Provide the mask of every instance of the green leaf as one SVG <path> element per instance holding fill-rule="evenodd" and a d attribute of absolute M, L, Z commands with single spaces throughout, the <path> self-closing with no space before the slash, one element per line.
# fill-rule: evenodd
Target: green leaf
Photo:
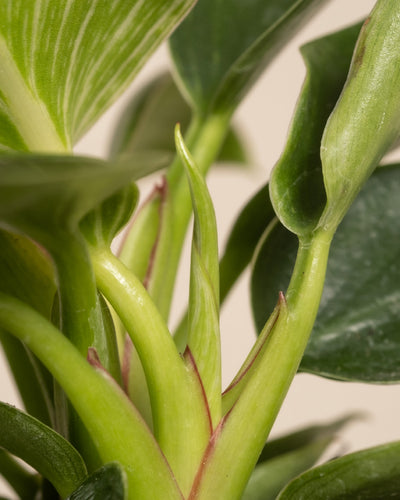
<path fill-rule="evenodd" d="M 0 230 L 0 291 L 11 294 L 28 303 L 49 319 L 56 289 L 53 273 L 50 261 L 38 247 L 32 241 L 27 238 Z M 27 412 L 50 426 L 54 409 L 52 405 L 51 396 L 53 383 L 52 378 L 38 360 L 16 339 L 0 331 L 0 340 L 9 365 L 24 405 Z"/>
<path fill-rule="evenodd" d="M 284 44 L 293 36 L 307 18 L 324 4 L 324 0 L 275 0 L 267 2 L 260 0 L 252 0 L 244 3 L 240 0 L 227 0 L 217 3 L 213 0 L 200 0 L 196 6 L 170 39 L 172 54 L 181 84 L 193 108 L 200 114 L 206 114 L 213 110 L 233 111 L 251 85 Z"/>
<path fill-rule="evenodd" d="M 76 228 L 82 217 L 109 196 L 132 180 L 141 176 L 143 172 L 147 172 L 151 165 L 154 169 L 168 161 L 165 155 L 142 153 L 128 162 L 110 163 L 90 158 L 66 156 L 22 155 L 14 154 L 2 155 L 0 159 L 0 221 L 7 227 L 11 227 L 18 231 L 24 232 L 46 246 L 53 247 L 61 230 L 71 232 L 71 228 Z"/>
<path fill-rule="evenodd" d="M 37 474 L 30 472 L 4 449 L 0 449 L 0 476 L 11 486 L 21 499 L 26 500 L 34 500 L 37 496 L 39 488 L 39 478 Z"/>
<path fill-rule="evenodd" d="M 310 233 L 318 223 L 326 202 L 326 198 L 323 182 L 320 155 L 320 144 L 325 125 L 345 83 L 353 51 L 361 25 L 357 25 L 311 42 L 301 47 L 301 51 L 307 70 L 306 78 L 298 102 L 285 149 L 279 161 L 273 170 L 270 181 L 271 198 L 275 211 L 283 224 L 298 235 Z"/>
<path fill-rule="evenodd" d="M 261 454 L 257 465 L 251 477 L 244 493 L 243 500 L 274 500 L 281 489 L 291 480 L 304 471 L 312 467 L 335 437 L 336 433 L 356 415 L 351 415 L 328 424 L 311 426 L 288 435 L 267 442 Z"/>
<path fill-rule="evenodd" d="M 71 147 L 128 85 L 154 50 L 169 34 L 191 7 L 195 0 L 141 0 L 104 2 L 100 0 L 91 1 L 90 8 L 78 0 L 60 0 L 56 2 L 44 2 L 37 0 L 6 0 L 0 4 L 0 57 L 2 61 L 2 72 L 0 76 L 0 149 L 10 149 L 44 151 L 62 151 Z"/>
<path fill-rule="evenodd" d="M 332 439 L 326 438 L 307 444 L 302 448 L 294 450 L 257 465 L 250 479 L 243 496 L 243 500 L 275 500 L 277 495 L 280 491 L 288 482 L 301 473 L 313 466 L 318 459 L 330 443 Z"/>
<path fill-rule="evenodd" d="M 291 482 L 280 494 L 277 500 L 297 500 L 301 498 L 309 498 L 315 500 L 386 500 L 390 498 L 400 498 L 399 482 L 400 474 L 400 443 L 397 442 L 350 454 L 310 470 Z"/>
<path fill-rule="evenodd" d="M 0 402 L 0 419 L 1 423 L 0 446 L 23 460 L 51 481 L 61 496 L 66 496 L 76 489 L 85 478 L 87 474 L 85 465 L 82 458 L 73 446 L 60 435 L 34 418 L 11 406 Z"/>
<path fill-rule="evenodd" d="M 378 168 L 368 181 L 339 227 L 333 240 L 319 313 L 301 365 L 301 370 L 333 378 L 371 382 L 398 382 L 400 378 L 400 362 L 398 333 L 400 326 L 400 316 L 397 305 L 400 276 L 398 268 L 399 251 L 397 243 L 399 231 L 398 216 L 400 205 L 398 194 L 400 189 L 400 165 L 394 165 Z M 252 296 L 253 310 L 257 326 L 261 328 L 266 318 L 269 306 L 274 304 L 277 290 L 285 290 L 288 285 L 294 262 L 297 246 L 296 237 L 279 225 L 267 235 L 255 262 L 252 279 Z"/>
<path fill-rule="evenodd" d="M 136 207 L 139 197 L 139 190 L 135 184 L 130 184 L 118 192 L 107 199 L 84 217 L 80 224 L 80 228 L 86 238 L 92 246 L 111 246 L 112 241 L 119 232 L 129 221 Z"/>
<path fill-rule="evenodd" d="M 151 80 L 132 100 L 124 111 L 119 120 L 112 139 L 110 153 L 110 157 L 125 156 L 142 150 L 151 151 L 168 151 L 175 154 L 175 145 L 173 132 L 175 125 L 179 123 L 183 133 L 187 130 L 191 119 L 192 112 L 189 106 L 180 93 L 173 79 L 169 73 L 164 73 Z M 236 130 L 231 127 L 216 161 L 245 164 L 248 158 L 245 146 Z"/>
<path fill-rule="evenodd" d="M 178 126 L 176 132 L 176 146 L 185 168 L 188 179 L 192 200 L 194 216 L 194 223 L 192 245 L 188 321 L 188 346 L 193 357 L 208 401 L 213 427 L 217 425 L 221 417 L 221 354 L 219 324 L 219 276 L 218 241 L 215 214 L 211 198 L 205 180 L 198 169 L 184 143 Z"/>
<path fill-rule="evenodd" d="M 340 98 L 326 126 L 321 145 L 321 156 L 325 186 L 327 195 L 327 204 L 318 226 L 332 230 L 336 228 L 364 183 L 368 178 L 383 156 L 398 139 L 400 132 L 400 54 L 398 49 L 400 41 L 400 4 L 395 0 L 378 0 L 370 16 L 365 22 L 357 43 L 348 78 Z"/>
<path fill-rule="evenodd" d="M 126 500 L 127 498 L 125 491 L 126 489 L 125 485 L 126 481 L 123 471 L 117 463 L 110 463 L 103 466 L 102 468 L 91 474 L 89 478 L 85 480 L 83 484 L 66 499 L 68 500 Z"/>
<path fill-rule="evenodd" d="M 251 198 L 241 211 L 234 224 L 229 235 L 220 263 L 220 300 L 223 301 L 243 271 L 250 262 L 258 242 L 262 234 L 275 215 L 269 197 L 269 186 L 265 185 Z"/>

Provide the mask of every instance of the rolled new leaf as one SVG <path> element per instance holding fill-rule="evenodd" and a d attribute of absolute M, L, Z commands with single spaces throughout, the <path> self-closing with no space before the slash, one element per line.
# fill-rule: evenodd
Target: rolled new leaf
<path fill-rule="evenodd" d="M 11 406 L 0 402 L 0 419 L 1 423 L 0 440 L 0 446 L 23 460 L 48 479 L 54 486 L 63 498 L 73 492 L 87 476 L 86 466 L 82 458 L 75 448 L 59 434 L 36 419 Z"/>
<path fill-rule="evenodd" d="M 357 25 L 313 41 L 301 47 L 301 52 L 307 69 L 307 73 L 292 122 L 284 152 L 272 172 L 270 182 L 270 197 L 276 213 L 283 224 L 300 237 L 312 232 L 320 218 L 326 202 L 326 197 L 323 182 L 320 154 L 320 143 L 326 122 L 337 101 L 345 83 L 353 51 L 361 25 Z M 326 61 L 335 61 L 335 64 L 326 64 Z"/>
<path fill-rule="evenodd" d="M 219 422 L 221 415 L 221 352 L 219 328 L 219 269 L 217 232 L 215 214 L 211 198 L 204 179 L 195 164 L 184 143 L 178 125 L 176 131 L 176 144 L 188 177 L 194 213 L 194 224 L 192 245 L 190 287 L 188 318 L 188 347 L 193 357 L 208 401 L 213 427 Z"/>
<path fill-rule="evenodd" d="M 321 155 L 327 199 L 327 205 L 319 223 L 320 227 L 334 231 L 362 186 L 384 155 L 400 135 L 400 53 L 398 49 L 400 42 L 400 3 L 396 0 L 379 0 L 365 22 L 358 40 L 347 81 L 340 98 L 326 126 L 321 145 Z"/>

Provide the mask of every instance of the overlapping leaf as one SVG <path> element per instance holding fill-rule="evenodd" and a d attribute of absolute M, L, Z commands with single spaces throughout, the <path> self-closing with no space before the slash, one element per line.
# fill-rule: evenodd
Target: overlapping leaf
<path fill-rule="evenodd" d="M 0 445 L 29 464 L 50 480 L 61 496 L 66 496 L 76 489 L 87 476 L 86 467 L 82 458 L 73 446 L 60 435 L 34 418 L 7 404 L 0 403 L 1 430 L 0 435 Z"/>
<path fill-rule="evenodd" d="M 125 480 L 124 473 L 117 463 L 110 463 L 105 465 L 100 469 L 89 476 L 79 488 L 70 495 L 67 500 L 122 500 L 126 499 Z"/>
<path fill-rule="evenodd" d="M 78 0 L 6 0 L 0 4 L 0 57 L 2 64 L 0 79 L 0 149 L 59 151 L 70 147 L 93 123 L 126 87 L 153 51 L 172 30 L 193 4 L 195 0 L 118 0 L 110 2 L 94 0 L 89 3 Z"/>
<path fill-rule="evenodd" d="M 275 0 L 266 2 L 262 0 L 252 0 L 244 2 L 240 0 L 217 1 L 213 0 L 201 0 L 170 39 L 173 57 L 182 84 L 194 109 L 203 114 L 215 109 L 232 111 L 260 73 L 276 54 L 281 46 L 294 35 L 296 31 L 307 18 L 324 4 L 324 0 Z"/>
<path fill-rule="evenodd" d="M 33 156 L 8 154 L 0 158 L 0 218 L 4 227 L 10 227 L 26 233 L 42 242 L 55 240 L 52 231 L 63 231 L 76 227 L 82 217 L 118 189 L 129 183 L 131 179 L 139 177 L 150 168 L 155 168 L 169 160 L 163 155 L 139 155 L 142 160 L 132 158 L 130 162 L 112 164 L 95 159 L 65 156 Z"/>
<path fill-rule="evenodd" d="M 315 500 L 377 500 L 396 499 L 400 498 L 399 482 L 400 474 L 400 444 L 397 442 L 354 453 L 332 461 L 308 471 L 293 481 L 278 495 L 277 500 L 296 500 L 300 498 L 309 498 Z"/>
<path fill-rule="evenodd" d="M 153 80 L 137 94 L 125 110 L 119 121 L 115 130 L 110 150 L 111 157 L 128 155 L 142 150 L 151 151 L 168 151 L 175 154 L 175 146 L 173 132 L 175 125 L 179 123 L 183 134 L 187 130 L 192 113 L 190 108 L 180 92 L 170 74 L 166 73 L 158 76 Z M 233 127 L 229 131 L 218 157 L 218 161 L 225 162 L 245 164 L 247 159 L 247 153 L 239 135 Z"/>
<path fill-rule="evenodd" d="M 399 255 L 398 241 L 400 233 L 399 219 L 400 207 L 398 194 L 400 187 L 400 167 L 396 165 L 379 168 L 368 181 L 339 227 L 333 241 L 319 314 L 301 365 L 302 370 L 334 378 L 375 382 L 395 382 L 400 380 L 400 364 L 398 331 L 400 327 L 399 302 L 399 287 L 400 277 L 398 265 Z M 285 290 L 288 285 L 297 249 L 296 237 L 280 226 L 276 226 L 266 237 L 263 245 L 258 254 L 253 271 L 252 281 L 253 309 L 258 329 L 264 324 L 269 308 L 274 305 L 277 290 Z"/>
<path fill-rule="evenodd" d="M 307 74 L 294 116 L 285 150 L 273 171 L 270 182 L 271 200 L 275 210 L 282 223 L 292 231 L 299 235 L 310 232 L 317 225 L 326 201 L 320 156 L 320 144 L 326 122 L 340 94 L 346 79 L 353 51 L 361 25 L 358 24 L 352 27 L 306 44 L 300 49 L 307 68 Z"/>

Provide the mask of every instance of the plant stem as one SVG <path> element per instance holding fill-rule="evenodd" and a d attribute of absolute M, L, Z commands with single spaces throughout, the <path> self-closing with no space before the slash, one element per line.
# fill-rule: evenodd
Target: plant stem
<path fill-rule="evenodd" d="M 210 430 L 207 410 L 202 389 L 196 376 L 187 366 L 178 352 L 165 322 L 142 284 L 109 250 L 92 248 L 91 253 L 98 286 L 118 314 L 133 342 L 142 364 L 148 385 L 153 415 L 154 433 L 184 493 L 189 489 L 210 436 Z"/>
<path fill-rule="evenodd" d="M 115 381 L 102 371 L 100 372 L 89 364 L 65 336 L 47 320 L 24 303 L 0 292 L 0 326 L 23 341 L 46 366 L 63 388 L 96 444 L 103 463 L 118 461 L 126 472 L 128 491 L 127 500 L 152 500 L 160 498 L 167 500 L 182 500 L 182 496 L 174 478 L 154 438 L 139 414 Z"/>
<path fill-rule="evenodd" d="M 168 171 L 166 179 L 166 185 L 162 192 L 162 225 L 154 242 L 154 249 L 151 259 L 151 271 L 147 276 L 148 280 L 147 288 L 163 317 L 168 320 L 177 269 L 179 264 L 181 252 L 192 210 L 191 199 L 187 180 L 181 160 L 176 156 Z M 230 115 L 224 114 L 215 114 L 207 117 L 194 117 L 185 136 L 185 142 L 199 170 L 205 174 L 216 157 L 220 149 L 228 129 Z M 146 211 L 138 214 L 135 224 L 138 229 L 134 234 L 134 241 L 128 237 L 127 244 L 136 261 L 143 255 L 142 241 L 147 241 L 149 228 L 148 223 L 141 225 L 142 219 L 148 216 L 150 206 L 146 206 Z M 161 200 L 157 197 L 150 202 L 158 206 Z M 124 260 L 129 262 L 130 256 L 125 253 Z M 155 219 L 159 224 L 161 219 L 156 217 Z"/>
<path fill-rule="evenodd" d="M 214 445 L 206 455 L 204 469 L 200 471 L 197 489 L 190 495 L 190 500 L 239 500 L 271 429 L 282 403 L 300 362 L 315 320 L 322 292 L 331 238 L 332 234 L 320 231 L 311 238 L 300 242 L 296 264 L 287 293 L 286 301 L 281 301 L 279 315 L 266 343 L 262 359 L 255 373 L 251 376 L 233 408 L 223 421 Z"/>

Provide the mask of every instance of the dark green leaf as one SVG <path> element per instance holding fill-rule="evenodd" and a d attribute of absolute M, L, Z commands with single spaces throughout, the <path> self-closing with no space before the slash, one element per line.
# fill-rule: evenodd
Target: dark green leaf
<path fill-rule="evenodd" d="M 397 442 L 354 453 L 332 461 L 308 471 L 290 483 L 281 493 L 278 497 L 279 500 L 295 500 L 302 499 L 325 500 L 383 500 L 400 498 L 400 443 Z"/>
<path fill-rule="evenodd" d="M 285 150 L 274 169 L 270 180 L 271 200 L 278 216 L 283 224 L 298 235 L 309 233 L 317 225 L 326 202 L 326 197 L 323 182 L 320 155 L 320 144 L 325 125 L 345 83 L 354 47 L 361 25 L 358 24 L 352 27 L 306 44 L 300 49 L 307 68 L 307 74 L 294 116 Z"/>
<path fill-rule="evenodd" d="M 220 300 L 223 301 L 242 272 L 249 263 L 262 234 L 275 215 L 269 197 L 269 188 L 267 184 L 257 192 L 249 201 L 241 211 L 232 228 L 222 257 L 220 263 Z"/>
<path fill-rule="evenodd" d="M 22 500 L 35 500 L 40 485 L 39 476 L 29 471 L 13 457 L 3 449 L 0 449 L 0 477 L 4 478 L 11 487 L 12 487 Z"/>
<path fill-rule="evenodd" d="M 279 492 L 289 481 L 315 464 L 321 455 L 334 438 L 337 432 L 356 415 L 352 415 L 338 420 L 326 425 L 315 425 L 267 442 L 261 454 L 257 465 L 246 488 L 243 500 L 274 500 Z"/>
<path fill-rule="evenodd" d="M 400 378 L 400 358 L 399 337 L 400 319 L 398 300 L 400 277 L 399 263 L 400 251 L 397 244 L 400 233 L 399 219 L 400 207 L 399 193 L 400 187 L 400 165 L 380 167 L 368 181 L 339 227 L 332 244 L 324 291 L 317 320 L 301 365 L 301 370 L 333 378 L 371 382 L 398 382 Z M 266 237 L 255 262 L 252 279 L 252 294 L 253 310 L 257 326 L 261 329 L 276 298 L 277 291 L 287 289 L 297 249 L 296 237 L 280 226 L 276 226 Z"/>
<path fill-rule="evenodd" d="M 173 58 L 183 87 L 187 94 L 194 109 L 202 115 L 214 110 L 232 111 L 264 68 L 277 53 L 280 47 L 290 39 L 305 20 L 320 7 L 324 4 L 324 0 L 273 0 L 266 2 L 262 0 L 226 0 L 222 3 L 211 0 L 200 0 L 196 6 L 170 39 Z"/>
<path fill-rule="evenodd" d="M 110 152 L 110 157 L 125 156 L 142 150 L 151 151 L 168 151 L 175 154 L 175 146 L 173 133 L 175 125 L 179 123 L 183 133 L 188 129 L 192 113 L 190 108 L 182 96 L 170 74 L 166 73 L 156 77 L 139 93 L 135 95 L 132 101 L 124 111 L 115 129 Z M 220 151 L 217 161 L 243 164 L 247 162 L 247 153 L 238 133 L 231 127 Z"/>
<path fill-rule="evenodd" d="M 128 85 L 157 46 L 167 37 L 193 4 L 195 0 L 135 0 L 91 1 L 90 6 L 78 0 L 58 0 L 54 2 L 15 0 L 6 0 L 0 3 L 0 52 L 2 63 L 2 71 L 0 75 L 0 149 L 10 149 L 44 151 L 62 151 L 71 147 Z"/>
<path fill-rule="evenodd" d="M 0 419 L 1 423 L 0 440 L 0 446 L 23 460 L 51 481 L 61 495 L 66 496 L 76 489 L 86 476 L 86 468 L 82 458 L 72 445 L 60 435 L 34 418 L 7 404 L 0 402 Z"/>
<path fill-rule="evenodd" d="M 110 463 L 105 465 L 100 469 L 95 472 L 75 491 L 69 496 L 67 500 L 124 500 L 127 498 L 125 492 L 125 480 L 123 472 L 117 463 Z"/>
<path fill-rule="evenodd" d="M 299 449 L 294 450 L 257 465 L 250 479 L 243 496 L 243 500 L 275 500 L 277 495 L 288 482 L 301 473 L 313 466 L 332 440 L 328 438 L 324 438 L 310 443 Z"/>

